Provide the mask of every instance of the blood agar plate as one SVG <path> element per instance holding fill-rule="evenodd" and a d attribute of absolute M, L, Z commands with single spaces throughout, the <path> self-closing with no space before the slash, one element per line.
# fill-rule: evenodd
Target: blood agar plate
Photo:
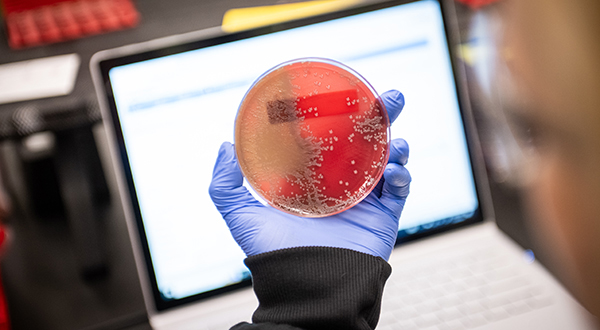
<path fill-rule="evenodd" d="M 316 58 L 304 58 L 282 63 L 260 76 L 246 94 L 239 107 L 235 127 L 236 153 L 242 172 L 253 189 L 272 206 L 289 213 L 307 217 L 323 217 L 341 212 L 357 204 L 369 194 L 381 177 L 388 161 L 390 140 L 388 116 L 384 106 L 376 92 L 365 79 L 348 67 L 332 60 Z"/>

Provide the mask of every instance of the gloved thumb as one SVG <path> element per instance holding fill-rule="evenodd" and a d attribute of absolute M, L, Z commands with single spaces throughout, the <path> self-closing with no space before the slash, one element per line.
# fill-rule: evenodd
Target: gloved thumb
<path fill-rule="evenodd" d="M 230 142 L 225 142 L 221 145 L 213 173 L 212 180 L 209 189 L 209 193 L 213 202 L 227 222 L 227 215 L 246 206 L 263 205 L 255 199 L 243 184 L 243 176 L 238 164 L 235 154 L 235 148 Z"/>

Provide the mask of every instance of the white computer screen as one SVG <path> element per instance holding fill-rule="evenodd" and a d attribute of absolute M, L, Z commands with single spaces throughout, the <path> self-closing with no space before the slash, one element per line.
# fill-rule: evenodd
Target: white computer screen
<path fill-rule="evenodd" d="M 159 291 L 165 299 L 177 299 L 216 289 L 249 277 L 249 273 L 243 263 L 245 256 L 232 238 L 222 218 L 209 197 L 208 190 L 215 161 L 221 142 L 234 140 L 234 123 L 238 106 L 250 86 L 264 72 L 280 63 L 302 57 L 322 57 L 342 62 L 362 75 L 379 94 L 395 88 L 404 94 L 406 102 L 404 110 L 391 128 L 392 138 L 405 138 L 410 146 L 410 157 L 407 166 L 412 176 L 411 192 L 400 220 L 400 231 L 410 232 L 444 219 L 459 219 L 468 217 L 477 209 L 478 203 L 440 7 L 436 1 L 425 0 L 339 19 L 115 67 L 108 72 L 111 84 Z"/>

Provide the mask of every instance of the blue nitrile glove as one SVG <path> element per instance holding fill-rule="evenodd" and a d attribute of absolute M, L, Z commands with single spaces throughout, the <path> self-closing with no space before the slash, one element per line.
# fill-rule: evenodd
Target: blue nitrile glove
<path fill-rule="evenodd" d="M 350 209 L 332 216 L 317 218 L 307 218 L 288 214 L 269 206 L 265 206 L 255 199 L 243 184 L 243 176 L 237 161 L 234 146 L 226 141 L 221 146 L 214 170 L 209 192 L 215 205 L 225 220 L 235 240 L 248 256 L 285 248 L 305 246 L 317 246 L 345 248 L 381 257 L 388 260 L 396 240 L 399 219 L 409 192 L 410 174 L 404 166 L 407 162 L 409 150 L 407 143 L 402 139 L 394 139 L 391 144 L 389 161 L 384 172 L 383 177 L 371 193 L 362 201 Z M 389 91 L 381 95 L 392 123 L 398 116 L 404 105 L 404 97 L 399 91 Z"/>

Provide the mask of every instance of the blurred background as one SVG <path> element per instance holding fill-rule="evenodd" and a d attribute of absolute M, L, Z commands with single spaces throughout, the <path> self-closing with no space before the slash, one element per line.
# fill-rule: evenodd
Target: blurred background
<path fill-rule="evenodd" d="M 10 329 L 147 329 L 148 325 L 123 213 L 119 202 L 101 118 L 88 67 L 91 56 L 101 50 L 220 25 L 226 11 L 233 8 L 280 4 L 298 1 L 246 0 L 146 0 L 134 2 L 127 0 L 2 0 L 0 20 L 0 177 L 3 187 L 0 205 L 10 206 L 10 212 L 0 213 L 6 239 L 2 239 L 1 273 Z M 461 31 L 461 41 L 453 46 L 468 73 L 470 96 L 490 175 L 496 214 L 500 227 L 525 248 L 534 251 L 537 258 L 552 271 L 554 267 L 536 247 L 522 211 L 518 179 L 513 174 L 514 159 L 519 156 L 498 109 L 502 104 L 503 86 L 490 84 L 494 69 L 493 45 L 498 27 L 496 17 L 500 1 L 475 1 L 456 1 L 458 23 Z M 59 62 L 28 62 L 16 70 L 13 63 L 40 59 L 48 61 L 62 54 Z M 18 88 L 18 84 L 30 87 L 28 93 Z"/>

